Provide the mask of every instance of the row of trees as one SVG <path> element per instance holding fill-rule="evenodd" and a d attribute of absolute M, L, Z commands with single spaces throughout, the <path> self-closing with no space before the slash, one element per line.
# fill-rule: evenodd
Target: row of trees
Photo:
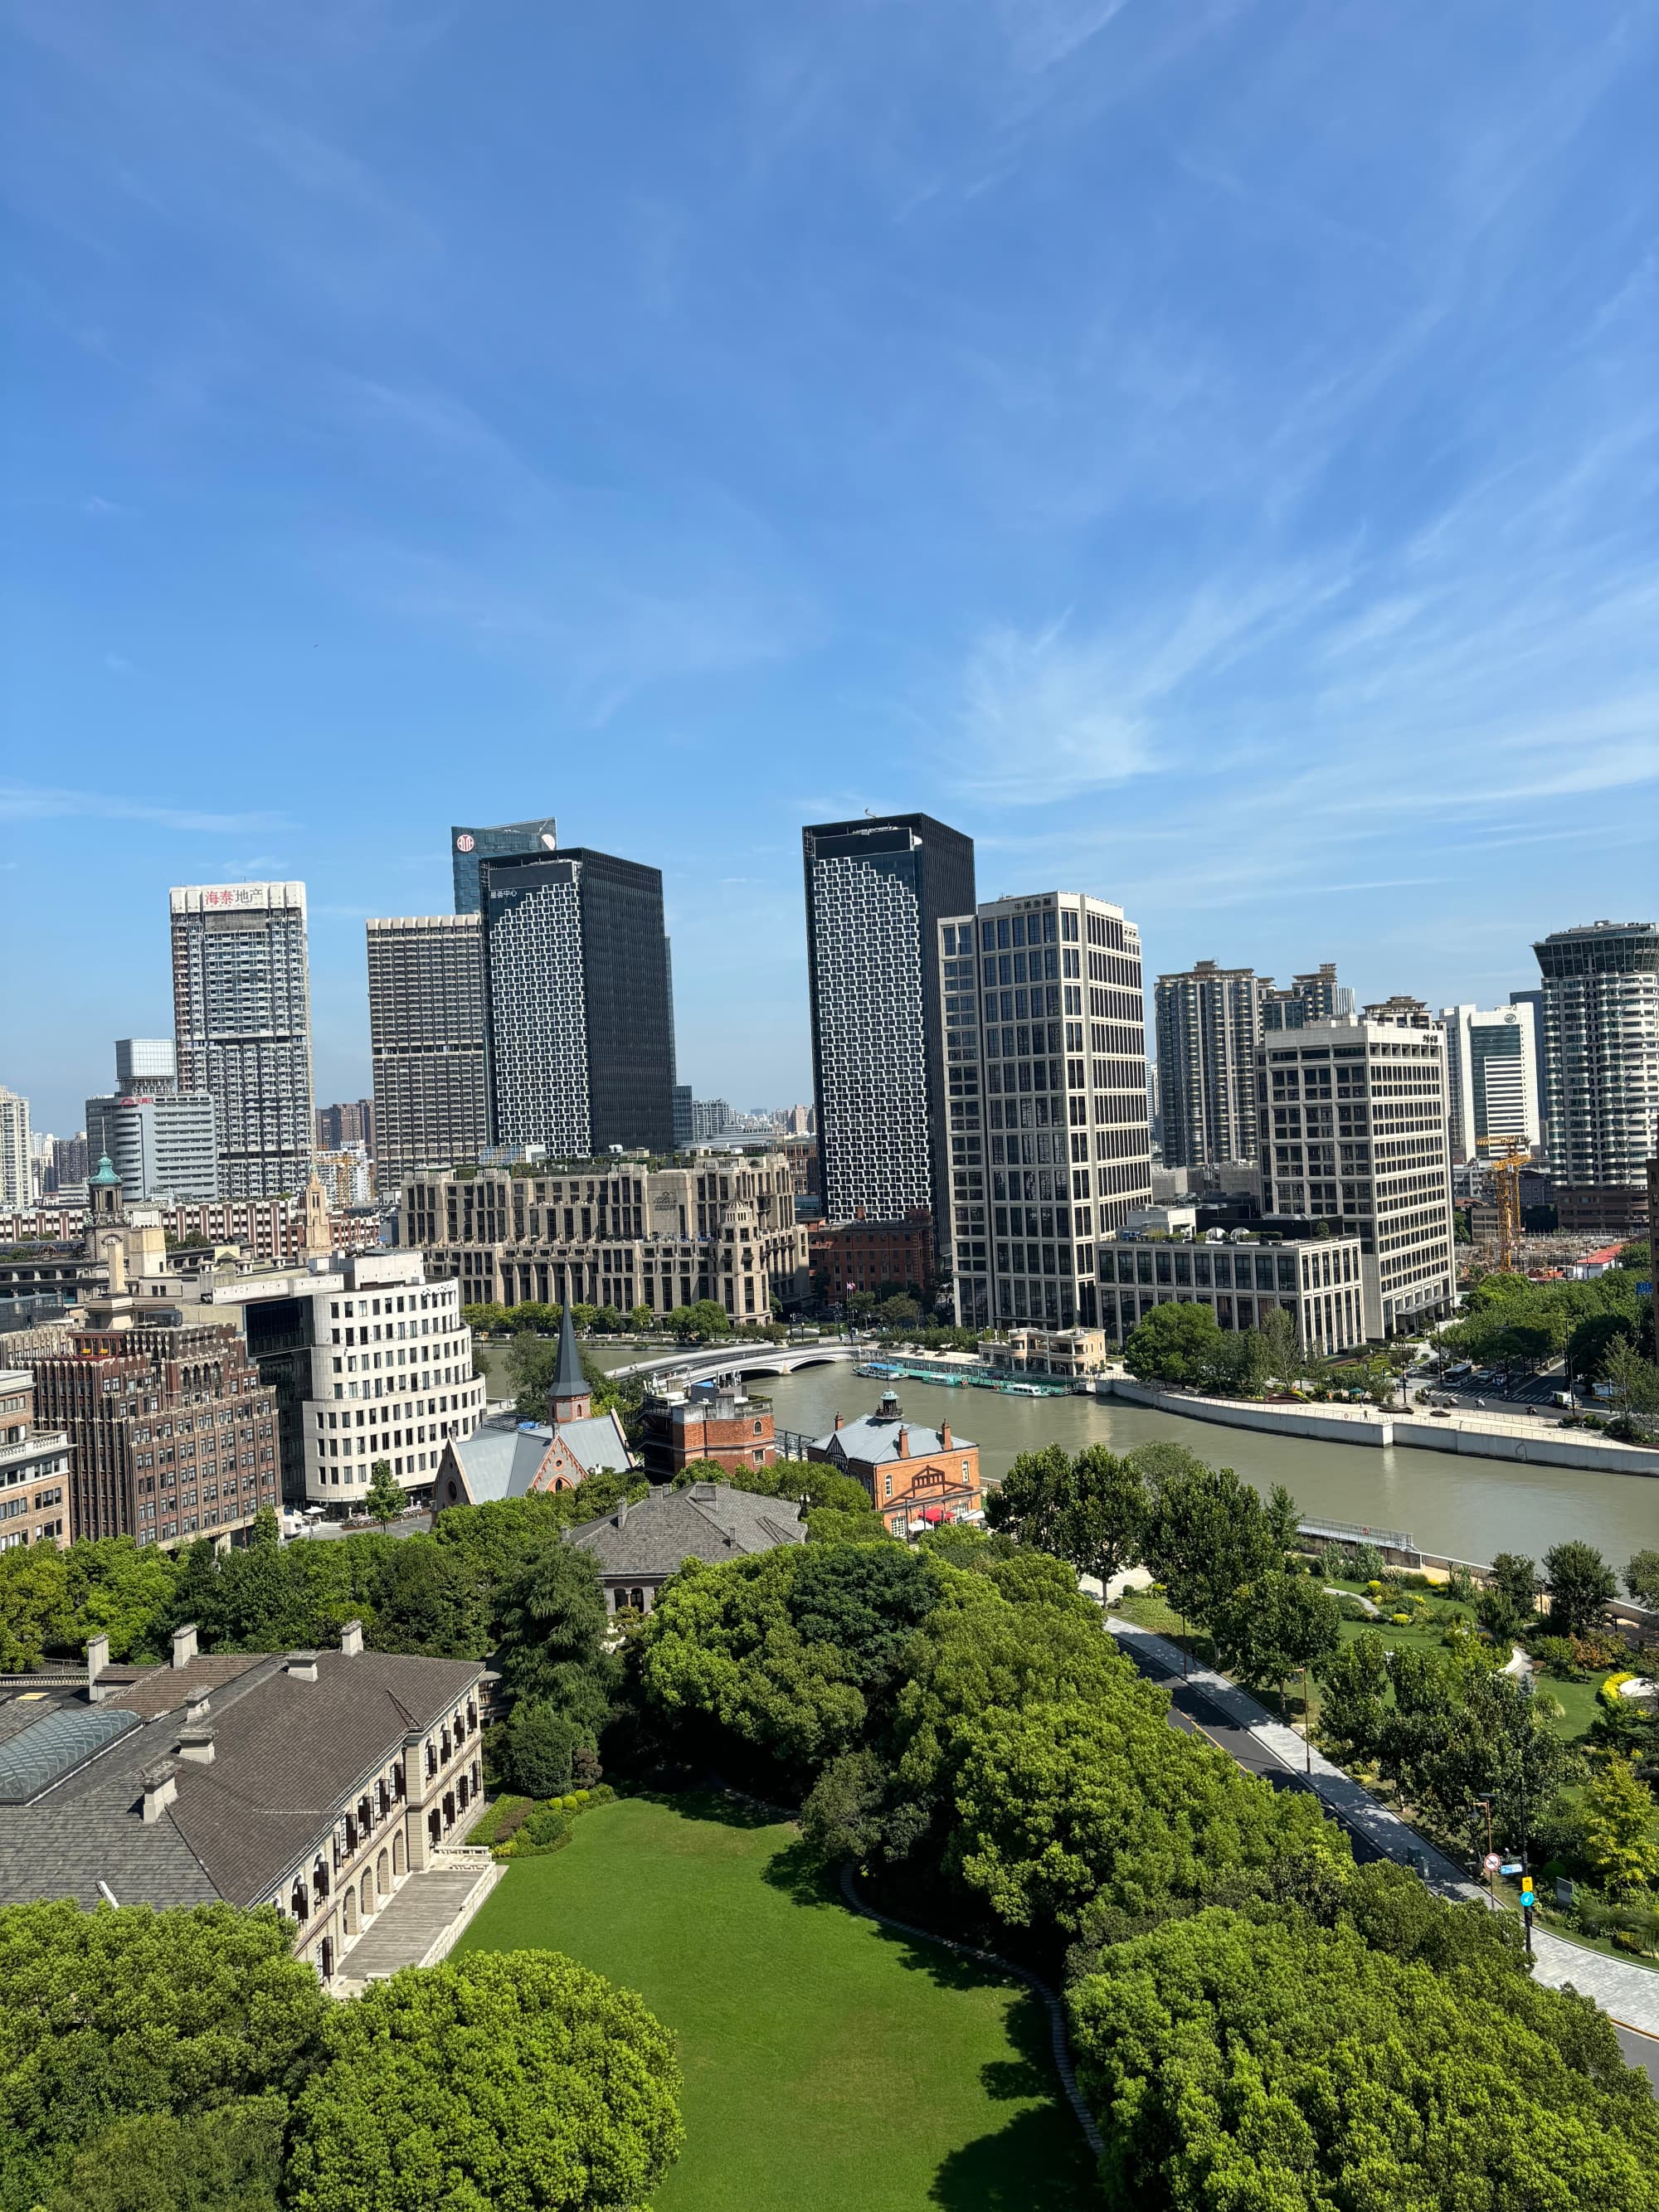
<path fill-rule="evenodd" d="M 775 1322 L 736 1323 L 718 1299 L 704 1298 L 659 1315 L 647 1306 L 637 1305 L 626 1313 L 611 1305 L 597 1307 L 580 1303 L 572 1305 L 573 1326 L 582 1334 L 640 1334 L 665 1331 L 682 1342 L 709 1342 L 728 1335 L 770 1337 L 787 1334 Z M 493 1301 L 469 1305 L 463 1310 L 463 1317 L 475 1330 L 491 1334 L 556 1336 L 564 1310 L 560 1304 L 527 1300 L 510 1307 Z"/>
<path fill-rule="evenodd" d="M 909 1551 L 890 1543 L 815 1546 L 714 1567 L 690 1564 L 666 1587 L 629 1653 L 641 1719 L 690 1766 L 712 1763 L 767 1796 L 800 1800 L 805 1833 L 828 1859 L 851 1855 L 905 1902 L 1066 1971 L 1079 2076 L 1105 2130 L 1111 2200 L 1158 2206 L 1371 2204 L 1659 2206 L 1659 2124 L 1644 2078 L 1623 2065 L 1609 2023 L 1585 2002 L 1533 1986 L 1507 1920 L 1441 1903 L 1401 1869 L 1355 1867 L 1346 1842 L 1310 1796 L 1275 1792 L 1166 1719 L 1167 1701 L 1120 1657 L 1066 1565 L 1007 1533 L 945 1529 Z M 1136 1543 L 1161 1542 L 1195 1607 L 1222 1597 L 1216 1542 L 1258 1583 L 1291 1574 L 1281 1535 L 1295 1515 L 1283 1498 L 1255 1508 L 1185 1455 L 1088 1471 L 1114 1494 L 1093 1523 L 1052 1461 L 1032 1474 L 1024 1512 L 1033 1529 L 1103 1565 L 1132 1517 Z"/>
<path fill-rule="evenodd" d="M 270 1909 L 246 1915 L 222 1905 L 157 1912 L 137 1906 L 88 1913 L 67 1901 L 0 1910 L 0 2203 L 9 2212 L 443 2212 L 509 2204 L 552 2212 L 620 2212 L 643 2206 L 680 2149 L 679 2077 L 672 2037 L 636 1998 L 553 1951 L 482 1954 L 399 1975 L 343 2003 L 325 1997 L 311 1967 L 290 1956 L 288 1926 Z"/>
<path fill-rule="evenodd" d="M 1638 1432 L 1650 1429 L 1659 1413 L 1659 1370 L 1647 1355 L 1653 1345 L 1651 1296 L 1640 1292 L 1638 1282 L 1652 1279 L 1647 1244 L 1622 1247 L 1619 1265 L 1585 1282 L 1534 1283 L 1524 1276 L 1492 1271 L 1476 1279 L 1467 1295 L 1462 1318 L 1442 1333 L 1438 1342 L 1446 1352 L 1484 1364 L 1531 1372 L 1548 1359 L 1564 1358 L 1572 1379 L 1580 1384 L 1609 1382 L 1621 1416 Z"/>

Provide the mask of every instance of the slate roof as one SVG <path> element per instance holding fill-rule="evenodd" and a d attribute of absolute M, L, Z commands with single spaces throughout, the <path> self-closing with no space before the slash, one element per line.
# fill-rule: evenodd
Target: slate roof
<path fill-rule="evenodd" d="M 590 1390 L 575 1340 L 570 1305 L 567 1303 L 562 1312 L 557 1368 L 550 1395 L 554 1401 L 590 1396 Z"/>
<path fill-rule="evenodd" d="M 571 1530 L 568 1540 L 593 1554 L 604 1575 L 658 1577 L 673 1573 L 690 1558 L 716 1563 L 805 1541 L 806 1531 L 800 1509 L 790 1502 L 738 1491 L 725 1484 L 699 1483 L 681 1490 L 657 1488 L 646 1499 Z"/>
<path fill-rule="evenodd" d="M 475 1504 L 523 1496 L 531 1490 L 556 1431 L 544 1424 L 521 1424 L 510 1429 L 483 1425 L 469 1437 L 453 1439 L 449 1448 L 462 1474 L 470 1499 Z M 556 1434 L 586 1474 L 604 1468 L 625 1470 L 632 1464 L 624 1435 L 614 1414 L 608 1414 L 560 1424 Z"/>
<path fill-rule="evenodd" d="M 812 1450 L 829 1452 L 839 1445 L 842 1455 L 861 1465 L 878 1465 L 898 1459 L 898 1438 L 901 1429 L 908 1431 L 908 1456 L 912 1459 L 934 1457 L 947 1450 L 976 1449 L 973 1441 L 952 1432 L 949 1447 L 945 1446 L 940 1432 L 913 1422 L 866 1415 L 813 1442 Z"/>
<path fill-rule="evenodd" d="M 0 1805 L 0 1905 L 64 1895 L 95 1905 L 101 1878 L 122 1904 L 191 1905 L 223 1898 L 244 1906 L 267 1893 L 299 1856 L 319 1845 L 365 1775 L 401 1753 L 406 1737 L 422 1731 L 456 1705 L 483 1673 L 481 1664 L 381 1654 L 321 1652 L 314 1683 L 285 1674 L 281 1655 L 243 1655 L 236 1674 L 213 1691 L 207 1719 L 216 1742 L 212 1764 L 173 1759 L 180 1729 L 177 1698 L 29 1805 Z M 58 1689 L 43 1698 L 10 1698 L 0 1706 L 0 1732 L 13 1737 L 18 1709 L 30 1723 L 54 1710 L 85 1710 L 84 1693 Z M 175 1764 L 176 1799 L 153 1823 L 142 1821 L 143 1774 L 161 1761 Z M 187 1686 L 194 1670 L 227 1665 L 208 1658 L 183 1669 L 155 1668 Z M 158 1701 L 161 1685 L 142 1684 L 143 1703 Z"/>

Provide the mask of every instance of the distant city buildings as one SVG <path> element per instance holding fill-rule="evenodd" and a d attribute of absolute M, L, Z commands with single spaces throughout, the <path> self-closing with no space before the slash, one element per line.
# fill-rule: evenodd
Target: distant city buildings
<path fill-rule="evenodd" d="M 1066 1328 L 1096 1322 L 1095 1243 L 1151 1198 L 1152 1175 L 1142 967 L 1138 928 L 1117 906 L 1079 894 L 1060 892 L 1000 899 L 939 925 L 939 992 L 951 1134 L 950 1185 L 956 1309 L 963 1327 L 1012 1321 Z"/>
<path fill-rule="evenodd" d="M 32 1158 L 29 1100 L 3 1086 L 0 1086 L 0 1205 L 21 1208 L 33 1204 L 34 1196 Z"/>
<path fill-rule="evenodd" d="M 939 925 L 946 915 L 971 915 L 975 903 L 973 841 L 926 814 L 908 813 L 806 826 L 803 834 L 809 987 L 817 1120 L 826 1219 L 900 1219 L 919 1206 L 933 1212 L 936 1254 L 945 1262 L 951 1235 L 950 1112 L 945 1075 Z"/>
<path fill-rule="evenodd" d="M 1224 1160 L 1252 1160 L 1255 1156 L 1255 1054 L 1262 1029 L 1261 996 L 1264 987 L 1251 968 L 1223 969 L 1207 958 L 1187 970 L 1159 975 L 1154 991 L 1163 1161 L 1170 1167 L 1189 1167 Z"/>
<path fill-rule="evenodd" d="M 1545 1086 L 1543 1113 L 1545 1141 L 1559 1204 L 1565 1191 L 1619 1189 L 1630 1194 L 1629 1210 L 1645 1209 L 1644 1180 L 1659 1121 L 1659 928 L 1653 923 L 1600 921 L 1552 933 L 1534 945 L 1541 978 Z M 1599 1202 L 1600 1218 L 1609 1218 L 1604 1200 Z"/>
<path fill-rule="evenodd" d="M 1351 1015 L 1354 1010 L 1353 990 L 1339 983 L 1334 963 L 1324 963 L 1316 970 L 1296 975 L 1288 989 L 1275 988 L 1270 977 L 1261 980 L 1261 1017 L 1263 1030 L 1301 1028 L 1308 1022 Z"/>
<path fill-rule="evenodd" d="M 1443 1036 L 1437 1024 L 1420 1027 L 1408 1009 L 1402 1021 L 1350 1018 L 1307 1024 L 1294 1037 L 1269 1036 L 1257 1053 L 1263 1215 L 1322 1220 L 1359 1242 L 1367 1332 L 1384 1335 L 1450 1313 L 1455 1297 Z"/>
<path fill-rule="evenodd" d="M 306 903 L 303 884 L 271 882 L 173 888 L 170 895 L 177 1076 L 180 1091 L 210 1095 L 215 1110 L 221 1192 L 232 1199 L 303 1191 L 314 1145 Z"/>
<path fill-rule="evenodd" d="M 1470 1004 L 1441 1009 L 1440 1021 L 1447 1039 L 1448 1107 L 1452 1160 L 1464 1163 L 1482 1158 L 1482 1139 L 1510 1138 L 1531 1153 L 1541 1145 L 1541 1119 L 1536 1083 L 1537 1061 L 1532 1006 L 1525 1003 L 1483 1011 Z"/>
<path fill-rule="evenodd" d="M 666 1169 L 613 1157 L 535 1170 L 410 1178 L 399 1195 L 398 1243 L 424 1253 L 431 1276 L 459 1282 L 464 1303 L 586 1304 L 628 1312 L 641 1305 L 657 1316 L 702 1299 L 716 1299 L 735 1322 L 768 1321 L 774 1305 L 798 1304 L 808 1292 L 806 1238 L 795 1217 L 793 1163 L 781 1152 L 758 1151 L 706 1157 Z"/>
<path fill-rule="evenodd" d="M 373 1158 L 376 1146 L 376 1109 L 373 1099 L 360 1099 L 353 1102 L 335 1103 L 318 1108 L 315 1113 L 315 1144 L 319 1150 L 336 1151 L 361 1145 Z"/>
<path fill-rule="evenodd" d="M 394 1194 L 406 1177 L 479 1159 L 489 1144 L 482 922 L 476 911 L 453 915 L 373 919 L 367 923 L 369 1025 L 374 1097 L 373 1115 L 377 1179 L 382 1193 Z"/>
<path fill-rule="evenodd" d="M 556 822 L 551 817 L 537 820 L 486 827 L 453 826 L 450 835 L 455 913 L 459 915 L 480 913 L 482 906 L 480 866 L 487 860 L 524 854 L 550 853 L 557 849 Z"/>
<path fill-rule="evenodd" d="M 165 1202 L 212 1200 L 219 1194 L 218 1125 L 215 1102 L 205 1091 L 182 1091 L 177 1084 L 175 1048 L 172 1039 L 118 1039 L 115 1048 L 117 1087 L 113 1092 L 87 1098 L 84 1106 L 92 1166 L 103 1158 L 112 1162 L 130 1200 Z"/>
<path fill-rule="evenodd" d="M 484 999 L 492 1140 L 496 1146 L 541 1145 L 551 1159 L 574 1159 L 613 1146 L 666 1153 L 673 1147 L 672 1042 L 660 872 L 580 847 L 562 853 L 484 860 L 480 869 L 484 941 Z"/>

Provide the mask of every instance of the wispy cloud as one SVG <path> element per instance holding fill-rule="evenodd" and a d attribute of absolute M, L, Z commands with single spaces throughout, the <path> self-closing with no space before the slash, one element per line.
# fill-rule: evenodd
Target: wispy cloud
<path fill-rule="evenodd" d="M 215 813 L 100 793 L 7 782 L 0 783 L 0 820 L 16 821 L 82 818 L 142 822 L 182 831 L 234 835 L 291 827 L 283 816 L 264 811 Z"/>

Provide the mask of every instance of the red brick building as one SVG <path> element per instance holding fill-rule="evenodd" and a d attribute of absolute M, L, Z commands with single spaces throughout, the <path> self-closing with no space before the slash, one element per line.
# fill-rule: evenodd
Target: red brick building
<path fill-rule="evenodd" d="M 982 1507 L 978 1445 L 953 1435 L 947 1419 L 938 1432 L 906 1420 L 894 1393 L 887 1392 L 876 1413 L 846 1425 L 837 1414 L 834 1430 L 808 1446 L 808 1460 L 833 1467 L 860 1481 L 891 1534 L 904 1537 L 940 1522 L 978 1518 Z"/>
<path fill-rule="evenodd" d="M 776 1458 L 774 1419 L 769 1406 L 747 1398 L 740 1382 L 729 1377 L 694 1386 L 688 1394 L 669 1393 L 645 1403 L 641 1452 L 645 1468 L 654 1481 L 669 1480 L 688 1465 L 709 1461 L 733 1473 L 745 1468 L 769 1466 Z"/>
<path fill-rule="evenodd" d="M 809 1269 L 814 1279 L 824 1276 L 823 1296 L 838 1303 L 852 1291 L 873 1292 L 886 1286 L 908 1287 L 920 1292 L 933 1273 L 933 1219 L 927 1208 L 913 1209 L 901 1219 L 871 1220 L 860 1213 L 849 1222 L 808 1225 Z"/>

